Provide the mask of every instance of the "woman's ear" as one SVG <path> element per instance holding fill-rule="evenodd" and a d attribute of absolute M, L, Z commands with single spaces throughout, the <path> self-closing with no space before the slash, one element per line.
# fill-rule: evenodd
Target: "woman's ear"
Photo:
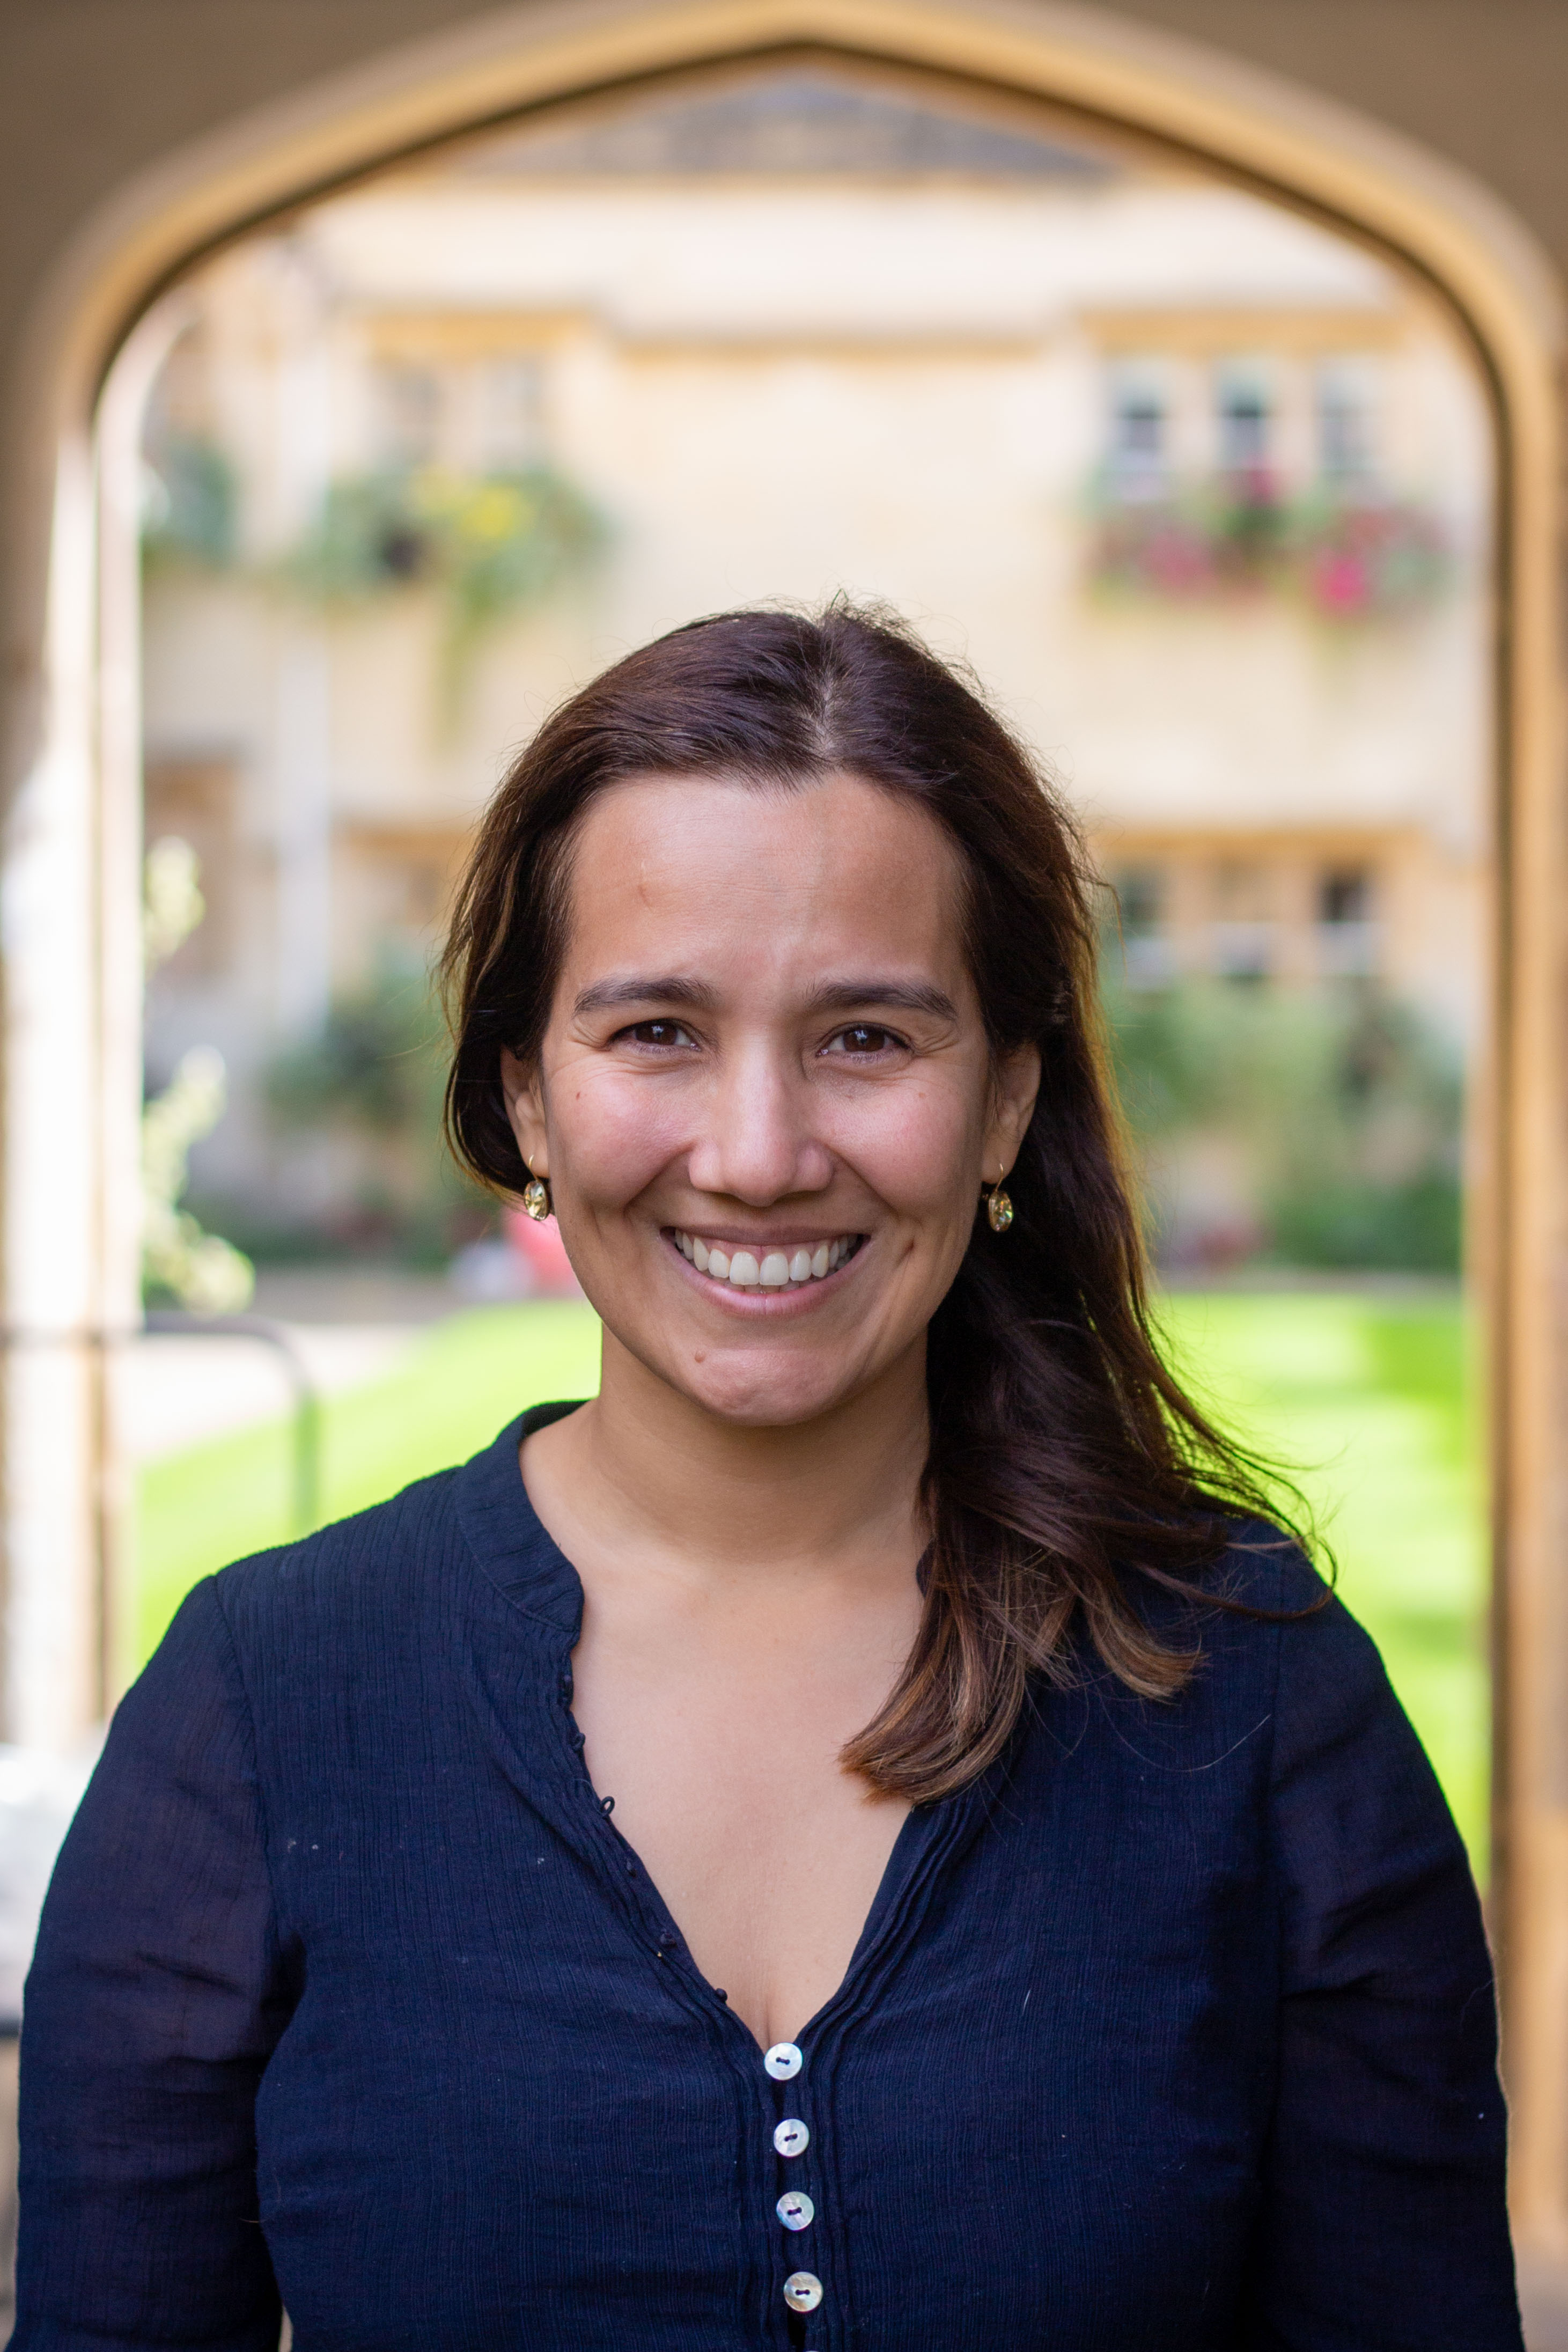
<path fill-rule="evenodd" d="M 1011 1169 L 1033 1114 L 1040 1081 L 1041 1063 L 1039 1047 L 1030 1043 L 1015 1048 L 998 1060 L 994 1070 L 991 1117 L 985 1143 L 986 1181 L 993 1181 L 999 1162 L 1006 1171 Z"/>
<path fill-rule="evenodd" d="M 525 1065 L 510 1049 L 503 1048 L 500 1055 L 500 1079 L 508 1118 L 523 1159 L 533 1175 L 545 1180 L 549 1175 L 546 1120 L 537 1066 Z"/>

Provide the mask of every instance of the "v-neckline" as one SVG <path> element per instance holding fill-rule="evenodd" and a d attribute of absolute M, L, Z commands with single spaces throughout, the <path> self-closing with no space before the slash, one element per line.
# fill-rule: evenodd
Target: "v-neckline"
<path fill-rule="evenodd" d="M 639 1852 L 617 1827 L 585 1764 L 585 1739 L 570 1708 L 571 1657 L 581 1633 L 586 1592 L 580 1573 L 539 1518 L 522 1474 L 521 1447 L 528 1435 L 576 1410 L 581 1399 L 534 1406 L 502 1432 L 496 1444 L 466 1466 L 472 1472 L 510 1465 L 509 1497 L 487 1479 L 480 1544 L 477 1526 L 469 1534 L 490 1577 L 515 1604 L 549 1623 L 560 1643 L 558 1677 L 566 1700 L 559 1713 L 556 1759 L 569 1784 L 588 1795 L 601 1834 L 592 1841 L 620 1896 L 630 1899 L 655 1928 L 655 1946 L 666 1958 L 677 1953 L 689 1981 L 758 2055 L 765 2047 L 696 1964 L 684 1929 Z M 912 1807 L 900 1825 L 839 1984 L 798 2031 L 797 2044 L 817 2035 L 856 1997 L 862 1976 L 912 1896 L 929 1880 L 933 1860 L 946 1848 L 967 1815 L 976 1783 L 954 1795 Z M 504 1499 L 511 1505 L 506 1542 L 497 1544 Z M 618 1873 L 608 1869 L 612 1856 L 622 1861 Z M 496 1576 L 503 1558 L 509 1573 Z"/>

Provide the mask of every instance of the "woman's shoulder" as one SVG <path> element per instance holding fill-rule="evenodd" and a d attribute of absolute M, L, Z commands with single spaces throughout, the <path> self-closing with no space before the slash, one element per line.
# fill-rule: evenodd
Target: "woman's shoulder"
<path fill-rule="evenodd" d="M 1162 1644 L 1226 1666 L 1229 1675 L 1272 1679 L 1281 1665 L 1281 1637 L 1287 1630 L 1310 1630 L 1314 1643 L 1348 1637 L 1370 1649 L 1370 1644 L 1295 1533 L 1262 1518 L 1231 1516 L 1219 1522 L 1212 1548 L 1197 1566 L 1175 1572 L 1133 1560 L 1124 1589 L 1142 1622 Z"/>
<path fill-rule="evenodd" d="M 1234 1671 L 1267 1706 L 1271 1784 L 1285 1823 L 1294 1822 L 1310 1844 L 1320 1837 L 1325 1814 L 1388 1834 L 1396 1820 L 1405 1832 L 1435 1841 L 1451 1859 L 1460 1848 L 1428 1759 L 1391 1683 L 1376 1643 L 1292 1536 L 1259 1520 L 1237 1523 L 1206 1584 L 1211 1596 L 1200 1639 L 1207 1671 Z"/>
<path fill-rule="evenodd" d="M 276 1612 L 319 1612 L 348 1604 L 367 1590 L 384 1591 L 391 1582 L 402 1586 L 449 1548 L 458 1530 L 455 1487 L 461 1472 L 455 1466 L 423 1477 L 386 1500 L 324 1526 L 308 1535 L 243 1558 L 218 1570 L 211 1580 L 213 1596 L 230 1622 L 263 1618 Z"/>
<path fill-rule="evenodd" d="M 1342 1599 L 1334 1581 L 1314 1562 L 1297 1534 L 1264 1519 L 1249 1517 L 1228 1521 L 1223 1541 L 1173 1612 L 1197 1621 L 1199 1643 L 1206 1653 L 1218 1641 L 1226 1651 L 1244 1654 L 1257 1672 L 1291 1675 L 1320 1671 L 1341 1676 L 1353 1668 L 1381 1678 L 1383 1670 L 1375 1643 Z"/>
<path fill-rule="evenodd" d="M 1295 1532 L 1263 1518 L 1231 1517 L 1223 1523 L 1220 1538 L 1209 1562 L 1196 1581 L 1213 1605 L 1282 1616 L 1319 1612 L 1330 1600 L 1332 1589 Z"/>
<path fill-rule="evenodd" d="M 299 1538 L 241 1559 L 210 1577 L 191 1598 L 217 1639 L 226 1639 L 242 1654 L 288 1651 L 297 1657 L 382 1641 L 403 1643 L 414 1631 L 474 1597 L 485 1546 L 476 1542 L 476 1510 L 510 1501 L 514 1516 L 529 1516 L 517 1466 L 517 1424 L 512 1424 L 470 1461 L 420 1478 L 392 1496 Z"/>
<path fill-rule="evenodd" d="M 1153 1720 L 1171 1719 L 1199 1748 L 1242 1736 L 1271 1756 L 1273 1772 L 1292 1773 L 1309 1754 L 1325 1760 L 1369 1748 L 1406 1759 L 1420 1753 L 1372 1638 L 1292 1532 L 1261 1518 L 1232 1518 L 1206 1566 L 1177 1581 L 1141 1577 L 1135 1604 L 1145 1625 L 1172 1654 L 1191 1660 L 1191 1670 L 1172 1709 L 1169 1699 L 1142 1702 Z"/>
<path fill-rule="evenodd" d="M 1316 1565 L 1296 1535 L 1260 1518 L 1233 1521 L 1225 1544 L 1202 1580 L 1207 1634 L 1226 1620 L 1233 1639 L 1262 1654 L 1282 1685 L 1310 1685 L 1320 1681 L 1343 1691 L 1350 1685 L 1367 1694 L 1388 1691 L 1387 1678 L 1375 1643 L 1340 1594 L 1335 1582 Z"/>
<path fill-rule="evenodd" d="M 520 1416 L 465 1463 L 418 1480 L 390 1498 L 294 1542 L 244 1559 L 219 1571 L 202 1590 L 239 1654 L 289 1657 L 299 1664 L 377 1644 L 402 1652 L 463 1619 L 548 1620 L 555 1626 L 574 1626 L 581 1603 L 577 1580 L 532 1510 L 520 1473 L 519 1439 L 538 1417 L 566 1409 L 549 1406 Z"/>

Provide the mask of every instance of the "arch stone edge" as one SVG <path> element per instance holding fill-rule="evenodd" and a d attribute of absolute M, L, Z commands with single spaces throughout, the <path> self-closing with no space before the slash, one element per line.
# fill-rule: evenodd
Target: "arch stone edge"
<path fill-rule="evenodd" d="M 101 504 L 91 493 L 97 396 L 115 352 L 157 290 L 202 249 L 323 186 L 497 114 L 632 79 L 788 47 L 812 47 L 960 75 L 1098 115 L 1212 162 L 1401 256 L 1438 289 L 1469 332 L 1492 387 L 1500 458 L 1496 652 L 1499 803 L 1491 1160 L 1479 1256 L 1490 1304 L 1497 1559 L 1496 1686 L 1500 1696 L 1497 1929 L 1503 1969 L 1517 2215 L 1527 2240 L 1568 2261 L 1568 1591 L 1559 1450 L 1565 1397 L 1562 1323 L 1568 1161 L 1563 1066 L 1564 714 L 1560 643 L 1562 285 L 1531 231 L 1474 175 L 1376 121 L 1228 55 L 1097 8 L 1039 0 L 558 0 L 499 8 L 323 79 L 171 152 L 97 208 L 60 256 L 25 331 L 6 454 L 14 524 L 4 597 L 23 689 L 7 745 L 3 915 L 9 972 L 4 1022 L 4 1292 L 6 1326 L 45 1349 L 11 1348 L 5 1385 L 8 1712 L 78 1726 L 107 1691 L 76 1654 L 104 1608 L 97 1515 L 26 1467 L 41 1423 L 64 1414 L 85 1493 L 102 1491 L 103 1347 L 89 1337 L 124 1314 L 134 1289 L 101 1202 L 114 1170 L 61 1189 L 37 1130 L 40 1068 L 78 1073 L 53 1150 L 104 1159 L 103 1095 L 126 1096 L 123 1029 L 57 961 L 102 923 L 104 878 L 94 860 L 107 778 L 128 771 L 92 715 Z M 65 877 L 70 908 L 50 934 L 36 898 Z M 37 1270 L 51 1259 L 70 1268 L 52 1286 Z"/>

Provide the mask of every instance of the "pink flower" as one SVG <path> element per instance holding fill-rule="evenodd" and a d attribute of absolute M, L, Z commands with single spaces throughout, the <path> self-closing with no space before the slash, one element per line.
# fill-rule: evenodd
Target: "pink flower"
<path fill-rule="evenodd" d="M 1317 558 L 1312 571 L 1312 584 L 1315 599 L 1325 611 L 1343 614 L 1361 611 L 1370 603 L 1372 584 L 1368 566 L 1358 557 L 1343 550 L 1327 550 Z"/>

